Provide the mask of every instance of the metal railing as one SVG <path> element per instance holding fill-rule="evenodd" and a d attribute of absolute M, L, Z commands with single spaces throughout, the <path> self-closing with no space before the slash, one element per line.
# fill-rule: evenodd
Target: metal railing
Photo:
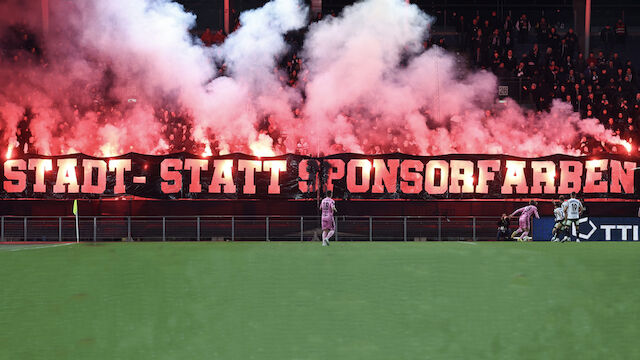
<path fill-rule="evenodd" d="M 320 218 L 315 216 L 153 216 L 81 216 L 78 220 L 79 236 L 81 241 L 276 241 L 305 241 L 316 240 L 321 237 Z M 335 241 L 395 241 L 494 240 L 496 236 L 496 217 L 446 216 L 337 216 L 336 221 Z M 30 216 L 1 216 L 0 221 L 0 241 L 76 241 L 76 224 L 74 216 L 54 217 Z"/>

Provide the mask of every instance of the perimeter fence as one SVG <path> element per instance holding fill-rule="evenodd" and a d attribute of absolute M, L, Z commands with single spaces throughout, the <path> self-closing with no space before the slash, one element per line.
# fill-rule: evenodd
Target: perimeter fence
<path fill-rule="evenodd" d="M 161 216 L 154 217 L 145 216 L 80 216 L 77 221 L 80 241 L 311 241 L 320 238 L 320 218 L 316 216 Z M 496 217 L 447 216 L 336 216 L 336 241 L 437 241 L 496 240 Z M 31 216 L 1 216 L 0 221 L 0 241 L 76 241 L 76 220 L 74 216 L 53 217 Z"/>

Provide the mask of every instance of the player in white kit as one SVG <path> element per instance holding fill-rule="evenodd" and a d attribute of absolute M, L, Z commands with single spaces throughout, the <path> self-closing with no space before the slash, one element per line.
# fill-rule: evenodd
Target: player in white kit
<path fill-rule="evenodd" d="M 552 232 L 552 236 L 551 241 L 556 242 L 560 241 L 559 236 L 562 232 L 561 232 L 563 225 L 564 219 L 565 221 L 564 211 L 562 207 L 562 204 L 564 200 L 564 196 L 560 196 L 559 199 L 554 201 L 554 211 L 553 211 L 555 223 Z"/>
<path fill-rule="evenodd" d="M 576 193 L 572 192 L 570 198 L 562 204 L 563 211 L 565 216 L 564 225 L 566 227 L 566 231 L 565 235 L 561 241 L 562 242 L 570 241 L 570 234 L 575 226 L 577 230 L 578 223 L 577 222 L 584 209 L 584 207 L 580 201 L 576 197 Z M 575 242 L 580 242 L 579 237 L 577 237 Z"/>
<path fill-rule="evenodd" d="M 334 214 L 337 210 L 336 209 L 334 200 L 331 197 L 333 192 L 329 190 L 326 197 L 321 201 L 320 208 L 322 212 L 322 216 L 321 220 L 322 226 L 322 246 L 329 246 L 329 239 L 333 235 L 335 231 L 335 227 Z"/>

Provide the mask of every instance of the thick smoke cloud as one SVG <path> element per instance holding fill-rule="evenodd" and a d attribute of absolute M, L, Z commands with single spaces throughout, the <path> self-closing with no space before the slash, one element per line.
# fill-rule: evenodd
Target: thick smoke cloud
<path fill-rule="evenodd" d="M 595 119 L 583 120 L 567 104 L 556 102 L 550 112 L 541 114 L 527 113 L 513 101 L 502 104 L 496 103 L 497 80 L 494 75 L 485 71 L 467 72 L 458 64 L 455 56 L 437 47 L 421 52 L 421 42 L 433 19 L 424 14 L 415 6 L 392 0 L 368 0 L 346 9 L 341 17 L 312 25 L 305 46 L 306 63 L 310 70 L 305 111 L 310 129 L 314 128 L 319 138 L 319 148 L 334 151 L 375 152 L 391 152 L 395 151 L 433 155 L 451 153 L 504 153 L 528 156 L 556 153 L 578 153 L 574 148 L 583 136 L 592 136 L 605 141 L 617 143 L 619 139 L 612 137 Z"/>
<path fill-rule="evenodd" d="M 195 24 L 195 16 L 170 0 L 51 0 L 50 30 L 42 36 L 39 3 L 8 0 L 0 4 L 0 37 L 3 41 L 0 68 L 0 143 L 10 148 L 27 143 L 28 151 L 49 154 L 78 152 L 106 156 L 129 152 L 164 153 L 179 151 L 223 153 L 242 151 L 264 156 L 290 152 L 308 154 L 342 152 L 380 153 L 397 151 L 425 155 L 451 153 L 505 153 L 528 156 L 556 153 L 579 153 L 578 145 L 584 136 L 612 144 L 621 142 L 594 119 L 580 120 L 567 104 L 555 102 L 549 113 L 537 114 L 525 111 L 513 101 L 496 102 L 496 76 L 483 71 L 466 71 L 456 56 L 436 47 L 424 51 L 422 45 L 433 19 L 402 0 L 366 0 L 345 9 L 341 15 L 310 24 L 304 40 L 303 67 L 297 86 L 287 85 L 285 75 L 276 65 L 290 49 L 284 38 L 288 32 L 306 27 L 308 10 L 299 0 L 276 0 L 240 16 L 241 26 L 219 46 L 205 47 L 188 32 Z"/>
<path fill-rule="evenodd" d="M 200 92 L 203 85 L 213 76 L 214 70 L 204 48 L 194 44 L 186 30 L 195 24 L 195 16 L 184 12 L 180 5 L 169 2 L 122 1 L 83 1 L 51 1 L 51 30 L 44 36 L 39 36 L 41 55 L 7 46 L 13 57 L 5 56 L 0 76 L 2 83 L 0 99 L 2 117 L 8 121 L 15 119 L 15 114 L 5 114 L 5 108 L 30 108 L 35 115 L 30 122 L 34 150 L 46 154 L 82 151 L 90 154 L 107 155 L 130 151 L 161 152 L 170 150 L 168 143 L 180 137 L 182 143 L 185 123 L 170 123 L 169 116 L 155 116 L 163 101 L 178 104 Z M 13 23 L 4 33 L 12 33 L 24 27 L 40 34 L 42 30 L 29 24 Z M 6 131 L 3 139 L 13 141 L 11 131 Z M 20 7 L 14 6 L 13 11 L 21 11 Z"/>
<path fill-rule="evenodd" d="M 286 152 L 282 137 L 270 137 L 266 131 L 258 131 L 260 123 L 267 122 L 273 133 L 278 128 L 286 128 L 294 125 L 292 107 L 301 102 L 301 97 L 298 91 L 284 86 L 280 80 L 281 73 L 276 69 L 277 59 L 288 49 L 283 36 L 289 31 L 299 29 L 305 25 L 307 9 L 294 0 L 275 0 L 258 9 L 245 12 L 240 17 L 241 27 L 230 35 L 222 45 L 214 49 L 215 58 L 226 65 L 227 76 L 222 76 L 215 79 L 207 86 L 208 93 L 201 103 L 192 105 L 199 115 L 196 130 L 197 139 L 206 142 L 208 137 L 215 137 L 219 144 L 218 149 L 224 152 L 249 150 L 265 155 L 275 155 L 274 146 L 278 148 L 278 152 Z"/>

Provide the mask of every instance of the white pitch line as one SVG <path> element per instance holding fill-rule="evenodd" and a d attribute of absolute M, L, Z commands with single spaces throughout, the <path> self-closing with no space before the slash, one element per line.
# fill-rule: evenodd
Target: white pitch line
<path fill-rule="evenodd" d="M 473 245 L 477 245 L 478 244 L 474 242 L 458 241 L 458 243 L 467 244 Z"/>
<path fill-rule="evenodd" d="M 40 246 L 34 246 L 26 244 L 27 245 L 18 245 L 20 246 L 24 246 L 24 248 L 19 248 L 7 250 L 9 251 L 13 251 L 32 250 L 36 249 L 49 248 L 63 246 L 77 244 L 75 243 L 65 243 L 63 244 L 56 244 Z"/>

